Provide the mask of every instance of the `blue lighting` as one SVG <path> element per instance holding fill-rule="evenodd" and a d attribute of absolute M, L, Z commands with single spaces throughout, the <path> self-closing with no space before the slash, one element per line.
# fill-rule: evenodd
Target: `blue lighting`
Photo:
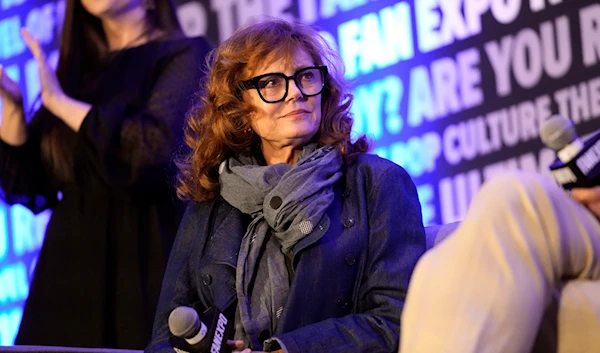
<path fill-rule="evenodd" d="M 338 37 L 340 54 L 346 65 L 346 78 L 353 79 L 360 75 L 366 75 L 377 69 L 382 69 L 393 65 L 399 62 L 412 59 L 414 55 L 414 49 L 410 8 L 408 3 L 402 2 L 386 7 L 377 12 L 369 13 L 338 25 Z"/>
<path fill-rule="evenodd" d="M 28 297 L 29 285 L 27 279 L 27 271 L 23 262 L 19 262 L 14 264 L 3 267 L 0 271 L 0 304 L 5 304 L 24 300 Z"/>
<path fill-rule="evenodd" d="M 7 210 L 5 205 L 0 203 L 0 262 L 1 264 L 6 257 L 8 252 L 9 246 L 9 239 L 7 219 L 7 214 L 6 216 Z"/>
<path fill-rule="evenodd" d="M 7 346 L 12 345 L 17 334 L 23 312 L 21 307 L 16 307 L 0 312 L 0 345 Z"/>
<path fill-rule="evenodd" d="M 22 26 L 20 16 L 16 15 L 0 20 L 0 59 L 5 59 L 16 56 L 24 52 L 26 49 L 24 42 L 20 39 L 20 30 Z"/>
<path fill-rule="evenodd" d="M 423 223 L 427 225 L 432 223 L 436 217 L 436 210 L 435 206 L 432 202 L 434 201 L 435 197 L 434 193 L 433 186 L 429 184 L 424 184 L 417 187 L 417 191 L 419 199 L 421 206 Z"/>
<path fill-rule="evenodd" d="M 4 10 L 8 10 L 9 8 L 18 6 L 26 2 L 28 0 L 0 0 L 0 9 Z"/>
<path fill-rule="evenodd" d="M 357 135 L 365 134 L 376 141 L 381 138 L 386 134 L 396 135 L 401 132 L 404 124 L 403 118 L 400 113 L 400 104 L 402 100 L 404 91 L 404 86 L 402 80 L 393 74 L 381 79 L 366 85 L 362 85 L 355 88 L 353 93 L 355 98 L 352 108 L 352 112 L 354 116 L 354 121 L 353 132 Z"/>

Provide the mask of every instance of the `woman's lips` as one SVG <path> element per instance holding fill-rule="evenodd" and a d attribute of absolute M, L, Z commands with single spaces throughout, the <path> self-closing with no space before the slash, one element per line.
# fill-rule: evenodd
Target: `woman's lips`
<path fill-rule="evenodd" d="M 288 113 L 282 116 L 283 117 L 293 117 L 305 114 L 309 114 L 310 112 L 306 110 L 295 110 L 293 111 Z"/>

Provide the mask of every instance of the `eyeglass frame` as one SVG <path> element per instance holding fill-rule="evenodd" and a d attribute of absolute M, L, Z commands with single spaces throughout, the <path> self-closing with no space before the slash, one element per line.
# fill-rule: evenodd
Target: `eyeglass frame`
<path fill-rule="evenodd" d="M 277 103 L 285 100 L 289 92 L 289 81 L 293 80 L 301 93 L 305 97 L 309 97 L 316 96 L 322 93 L 325 86 L 325 79 L 328 74 L 328 70 L 327 66 L 323 65 L 316 65 L 312 66 L 308 66 L 300 69 L 295 72 L 292 76 L 288 76 L 282 73 L 266 73 L 240 82 L 238 87 L 242 90 L 248 90 L 254 87 L 258 93 L 260 98 L 266 103 Z M 272 76 L 275 75 L 284 78 L 286 82 L 286 89 L 284 94 L 282 98 L 278 100 L 274 101 L 267 101 L 263 96 L 258 87 L 258 84 L 261 79 L 268 76 Z M 318 93 L 312 94 L 305 94 L 300 86 L 296 81 L 298 74 L 305 71 L 311 69 L 317 69 L 321 72 L 323 79 L 322 83 L 321 88 Z"/>

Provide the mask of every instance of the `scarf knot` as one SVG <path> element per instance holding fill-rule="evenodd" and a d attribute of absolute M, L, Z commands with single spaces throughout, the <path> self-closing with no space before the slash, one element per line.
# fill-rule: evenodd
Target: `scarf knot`
<path fill-rule="evenodd" d="M 289 289 L 289 275 L 285 260 L 297 243 L 313 231 L 314 227 L 320 222 L 334 198 L 333 186 L 342 176 L 342 155 L 338 147 L 328 145 L 318 149 L 314 143 L 304 147 L 297 163 L 293 166 L 283 163 L 265 166 L 259 164 L 257 158 L 245 156 L 232 157 L 224 161 L 219 168 L 221 188 L 221 194 L 226 201 L 244 213 L 254 217 L 243 238 L 238 257 L 236 272 L 236 288 L 242 325 L 252 347 L 257 348 L 260 344 L 258 336 L 264 329 L 275 332 L 276 324 L 282 313 Z"/>

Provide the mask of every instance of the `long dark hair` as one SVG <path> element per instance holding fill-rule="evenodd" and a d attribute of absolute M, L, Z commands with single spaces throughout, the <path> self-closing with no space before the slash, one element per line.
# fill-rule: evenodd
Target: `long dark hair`
<path fill-rule="evenodd" d="M 60 41 L 60 54 L 56 73 L 61 86 L 67 95 L 73 96 L 80 84 L 87 66 L 96 63 L 98 59 L 108 53 L 108 46 L 103 28 L 100 19 L 92 15 L 84 8 L 80 0 L 66 0 L 65 16 Z M 72 153 L 66 144 L 65 135 L 69 129 L 60 119 L 44 119 L 46 125 L 42 134 L 41 143 L 42 160 L 48 165 L 59 180 L 73 180 L 73 168 Z M 146 20 L 151 29 L 161 29 L 167 38 L 174 38 L 183 36 L 174 5 L 171 0 L 151 0 L 153 4 L 147 8 Z"/>

